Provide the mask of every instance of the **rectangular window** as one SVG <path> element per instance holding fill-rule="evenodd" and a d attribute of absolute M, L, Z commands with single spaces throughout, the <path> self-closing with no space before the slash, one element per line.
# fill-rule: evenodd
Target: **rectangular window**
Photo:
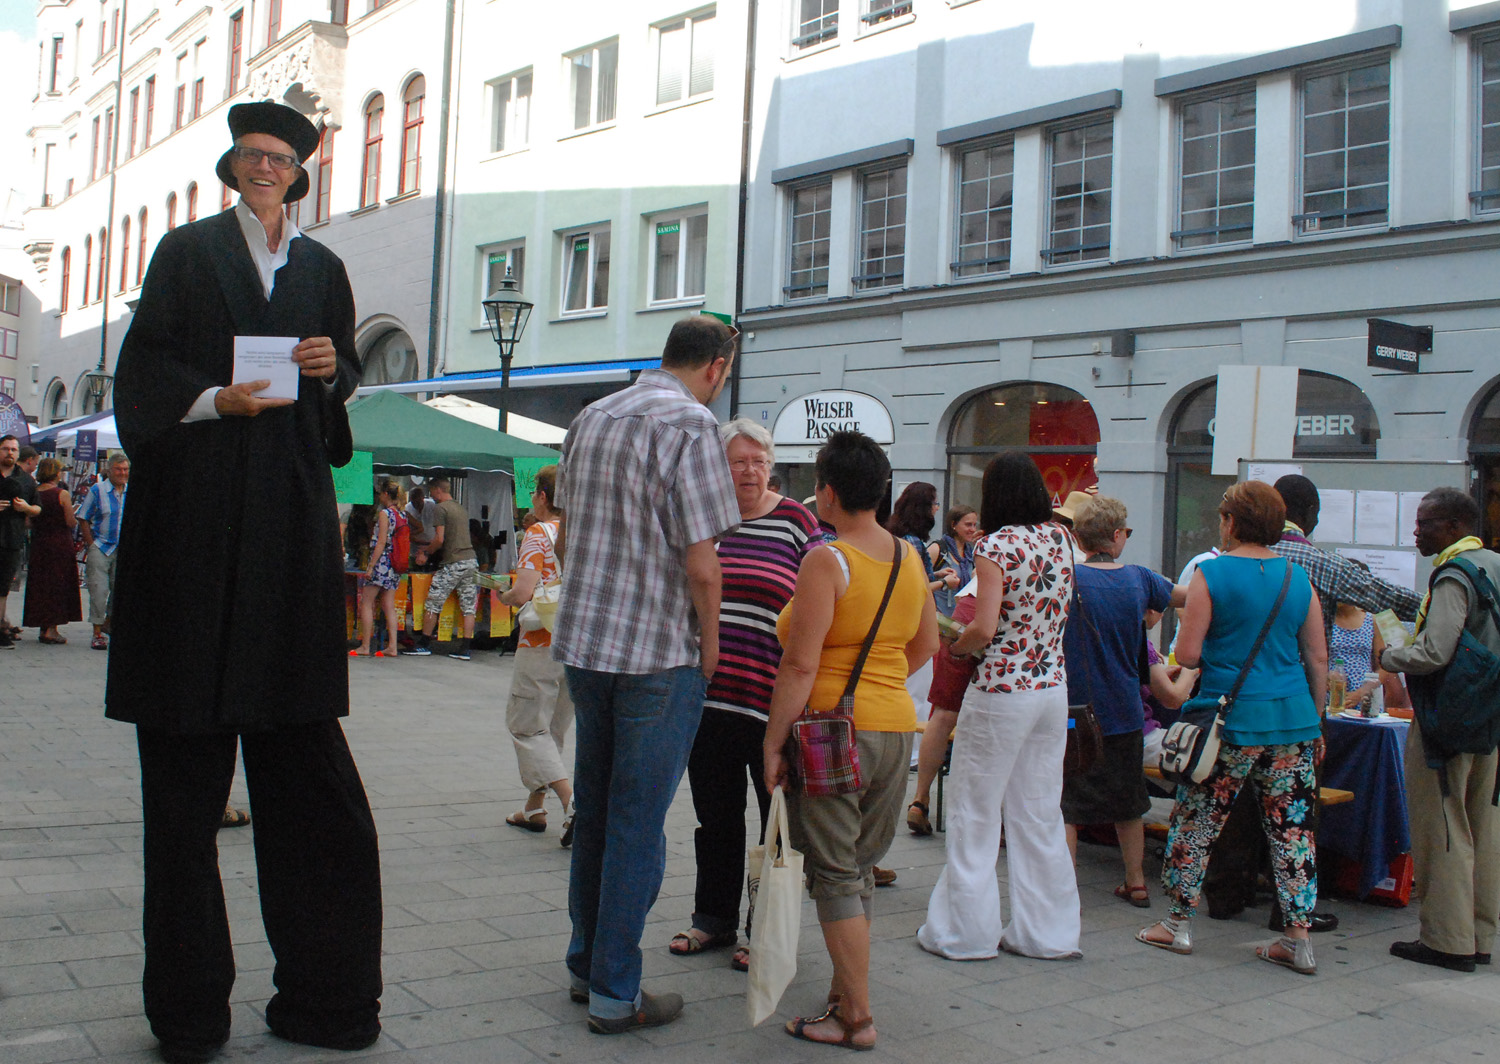
<path fill-rule="evenodd" d="M 330 16 L 330 23 L 336 25 L 346 25 L 348 18 L 349 0 L 332 0 Z"/>
<path fill-rule="evenodd" d="M 141 146 L 143 150 L 150 145 L 153 126 L 156 79 L 153 75 L 145 80 L 145 89 L 144 118 L 142 132 Z"/>
<path fill-rule="evenodd" d="M 178 130 L 183 126 L 185 118 L 186 98 L 187 85 L 179 84 L 176 88 L 175 98 L 174 121 L 173 130 Z"/>
<path fill-rule="evenodd" d="M 1300 233 L 1305 234 L 1388 223 L 1390 124 L 1390 67 L 1387 55 L 1355 67 L 1305 76 L 1301 85 L 1302 121 L 1301 213 L 1292 217 Z"/>
<path fill-rule="evenodd" d="M 794 0 L 794 20 L 791 45 L 795 51 L 810 48 L 837 37 L 838 29 L 839 0 Z"/>
<path fill-rule="evenodd" d="M 12 315 L 19 315 L 20 284 L 12 281 L 0 282 L 0 312 Z"/>
<path fill-rule="evenodd" d="M 15 378 L 5 377 L 0 377 L 0 392 L 12 398 L 15 397 L 17 389 L 17 382 Z"/>
<path fill-rule="evenodd" d="M 271 46 L 279 39 L 282 8 L 282 0 L 268 0 L 268 18 L 267 47 Z"/>
<path fill-rule="evenodd" d="M 896 167 L 865 173 L 861 179 L 861 195 L 859 273 L 853 278 L 856 288 L 865 290 L 900 285 L 904 279 L 904 253 L 906 222 L 907 166 L 903 163 Z"/>
<path fill-rule="evenodd" d="M 333 149 L 334 129 L 325 127 L 321 140 L 317 160 L 315 196 L 315 222 L 324 222 L 330 219 L 331 175 L 333 160 Z"/>
<path fill-rule="evenodd" d="M 51 46 L 51 54 L 48 79 L 48 93 L 56 93 L 61 91 L 63 55 L 63 36 L 53 36 Z"/>
<path fill-rule="evenodd" d="M 106 52 L 106 45 L 108 21 L 108 14 L 105 6 L 106 0 L 100 0 L 100 8 L 98 32 L 98 45 L 97 56 L 102 58 Z"/>
<path fill-rule="evenodd" d="M 524 267 L 525 255 L 523 242 L 489 247 L 481 250 L 483 280 L 480 301 L 501 289 L 502 282 L 508 273 L 516 283 L 518 291 L 525 291 Z M 481 318 L 484 311 L 481 305 Z"/>
<path fill-rule="evenodd" d="M 1087 125 L 1050 133 L 1050 246 L 1041 252 L 1051 266 L 1107 259 L 1109 254 L 1112 198 L 1112 147 L 1113 117 Z"/>
<path fill-rule="evenodd" d="M 495 152 L 515 151 L 529 144 L 529 129 L 533 74 L 528 70 L 501 80 L 493 86 L 493 120 L 490 151 Z"/>
<path fill-rule="evenodd" d="M 204 91 L 204 77 L 199 77 L 194 80 L 193 87 L 191 118 L 195 120 L 202 114 L 202 110 Z"/>
<path fill-rule="evenodd" d="M 103 134 L 101 164 L 101 173 L 107 173 L 113 169 L 113 144 L 115 120 L 115 110 L 111 107 L 106 109 L 103 118 Z"/>
<path fill-rule="evenodd" d="M 1254 185 L 1256 101 L 1254 87 L 1238 92 L 1182 104 L 1180 111 L 1179 173 L 1180 177 L 1178 230 L 1171 234 L 1181 249 L 1248 241 L 1252 238 Z"/>
<path fill-rule="evenodd" d="M 619 40 L 615 39 L 575 54 L 568 57 L 574 129 L 580 130 L 615 121 L 616 91 Z"/>
<path fill-rule="evenodd" d="M 1500 37 L 1476 44 L 1477 90 L 1477 107 L 1476 183 L 1470 197 L 1476 211 L 1500 210 Z"/>
<path fill-rule="evenodd" d="M 1008 141 L 961 151 L 958 160 L 956 261 L 951 264 L 954 277 L 968 277 L 1007 272 L 1010 268 L 1014 178 L 1014 144 Z"/>
<path fill-rule="evenodd" d="M 563 314 L 597 310 L 607 308 L 611 230 L 606 226 L 592 230 L 577 232 L 564 237 L 564 277 Z"/>
<path fill-rule="evenodd" d="M 651 303 L 663 303 L 701 298 L 705 295 L 707 235 L 708 229 L 706 212 L 653 219 L 652 223 L 653 241 Z"/>
<path fill-rule="evenodd" d="M 705 13 L 680 19 L 658 27 L 658 62 L 656 104 L 661 106 L 712 93 L 714 77 L 714 45 L 715 11 L 711 10 Z"/>
<path fill-rule="evenodd" d="M 828 295 L 831 236 L 831 203 L 832 179 L 790 191 L 790 225 L 788 282 L 784 290 L 789 299 Z"/>
<path fill-rule="evenodd" d="M 912 13 L 912 0 L 861 0 L 862 11 L 861 20 L 865 26 L 874 26 Z"/>
<path fill-rule="evenodd" d="M 130 112 L 128 138 L 126 148 L 126 157 L 130 158 L 135 154 L 137 141 L 139 117 L 140 90 L 138 86 L 131 90 L 129 96 L 129 104 Z"/>
<path fill-rule="evenodd" d="M 99 166 L 100 160 L 99 156 L 100 140 L 100 118 L 96 117 L 92 119 L 91 155 L 89 173 L 89 181 L 94 180 L 100 172 Z"/>
<path fill-rule="evenodd" d="M 227 96 L 233 96 L 239 89 L 243 55 L 244 35 L 244 15 L 243 10 L 232 15 L 230 19 L 229 47 L 229 61 L 227 81 Z"/>
<path fill-rule="evenodd" d="M 360 207 L 375 205 L 379 200 L 379 181 L 383 136 L 382 132 L 384 107 L 383 96 L 377 96 L 365 108 L 365 140 L 361 186 Z"/>

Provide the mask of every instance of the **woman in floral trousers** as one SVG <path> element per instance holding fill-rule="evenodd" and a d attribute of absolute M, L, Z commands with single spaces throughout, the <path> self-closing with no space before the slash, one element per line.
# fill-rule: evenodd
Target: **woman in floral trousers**
<path fill-rule="evenodd" d="M 1327 653 L 1321 610 L 1304 570 L 1268 549 L 1280 539 L 1286 515 L 1280 496 L 1266 484 L 1246 481 L 1227 491 L 1219 509 L 1223 555 L 1203 564 L 1192 578 L 1176 653 L 1179 664 L 1203 668 L 1198 702 L 1217 699 L 1230 691 L 1281 591 L 1288 566 L 1292 567 L 1285 598 L 1226 720 L 1219 755 L 1210 775 L 1200 784 L 1179 787 L 1170 827 L 1162 884 L 1171 901 L 1168 918 L 1137 933 L 1139 941 L 1178 953 L 1192 953 L 1191 923 L 1201 890 L 1209 852 L 1246 780 L 1257 790 L 1262 825 L 1270 845 L 1274 878 L 1286 925 L 1285 935 L 1255 951 L 1260 958 L 1310 976 L 1317 971 L 1307 931 L 1318 892 L 1312 819 L 1316 799 L 1315 760 L 1321 753 L 1320 707 L 1326 695 Z"/>

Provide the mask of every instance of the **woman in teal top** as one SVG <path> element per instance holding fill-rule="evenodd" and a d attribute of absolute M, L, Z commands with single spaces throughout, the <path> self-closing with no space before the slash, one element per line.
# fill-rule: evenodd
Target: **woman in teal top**
<path fill-rule="evenodd" d="M 1162 884 L 1171 901 L 1168 918 L 1137 933 L 1140 941 L 1178 953 L 1192 952 L 1191 922 L 1201 890 L 1209 851 L 1245 781 L 1255 787 L 1264 830 L 1271 845 L 1273 874 L 1287 929 L 1281 938 L 1255 951 L 1261 958 L 1309 976 L 1317 971 L 1308 935 L 1317 889 L 1312 818 L 1317 798 L 1314 764 L 1321 735 L 1319 707 L 1326 697 L 1327 653 L 1321 610 L 1304 570 L 1268 549 L 1280 539 L 1286 512 L 1278 492 L 1259 481 L 1231 486 L 1220 506 L 1221 557 L 1201 565 L 1191 581 L 1176 651 L 1178 664 L 1203 669 L 1198 703 L 1228 694 L 1282 588 L 1288 565 L 1292 570 L 1286 596 L 1226 720 L 1219 755 L 1210 775 L 1200 784 L 1179 787 L 1169 830 Z"/>

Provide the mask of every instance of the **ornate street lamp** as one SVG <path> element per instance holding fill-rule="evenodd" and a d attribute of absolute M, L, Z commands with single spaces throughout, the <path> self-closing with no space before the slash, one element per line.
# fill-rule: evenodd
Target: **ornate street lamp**
<path fill-rule="evenodd" d="M 112 377 L 101 368 L 86 374 L 87 389 L 95 412 L 100 412 L 104 410 L 104 403 L 112 382 Z"/>
<path fill-rule="evenodd" d="M 510 269 L 508 269 L 499 289 L 482 302 L 490 331 L 499 349 L 502 368 L 500 399 L 499 429 L 503 432 L 508 431 L 509 383 L 510 368 L 515 346 L 523 331 L 534 305 L 521 297 Z"/>

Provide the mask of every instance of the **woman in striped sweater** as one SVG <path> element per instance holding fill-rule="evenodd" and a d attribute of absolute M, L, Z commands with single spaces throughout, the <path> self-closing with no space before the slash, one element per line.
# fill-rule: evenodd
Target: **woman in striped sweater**
<path fill-rule="evenodd" d="M 720 660 L 706 696 L 704 712 L 689 761 L 688 774 L 698 825 L 695 835 L 697 878 L 692 927 L 674 937 L 669 948 L 678 955 L 736 945 L 745 858 L 746 772 L 755 790 L 763 832 L 770 799 L 760 771 L 768 708 L 781 657 L 775 622 L 792 595 L 803 556 L 824 540 L 816 518 L 802 505 L 768 489 L 775 448 L 769 432 L 752 421 L 739 418 L 720 427 L 743 521 L 736 530 L 719 541 L 718 555 L 722 571 L 722 598 L 719 624 Z M 731 965 L 744 971 L 749 955 L 741 948 L 735 954 Z"/>

